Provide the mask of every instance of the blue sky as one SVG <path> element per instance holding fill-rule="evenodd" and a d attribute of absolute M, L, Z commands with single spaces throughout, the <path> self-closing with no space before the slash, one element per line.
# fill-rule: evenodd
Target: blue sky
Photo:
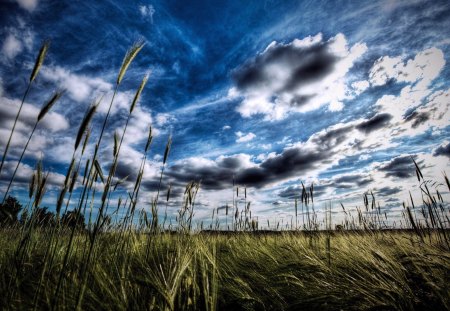
<path fill-rule="evenodd" d="M 362 194 L 372 190 L 384 208 L 396 216 L 402 203 L 417 186 L 411 155 L 415 157 L 429 179 L 443 181 L 443 173 L 449 169 L 450 97 L 450 4 L 446 1 L 216 1 L 79 1 L 12 0 L 0 3 L 0 97 L 0 151 L 3 150 L 38 50 L 43 40 L 51 39 L 49 54 L 27 100 L 0 185 L 4 189 L 8 174 L 14 167 L 33 119 L 46 99 L 57 89 L 66 89 L 64 96 L 44 121 L 32 141 L 14 187 L 13 194 L 23 196 L 37 158 L 42 157 L 51 177 L 51 185 L 43 202 L 52 207 L 72 152 L 72 147 L 80 121 L 92 101 L 104 94 L 95 122 L 94 135 L 99 131 L 125 51 L 137 40 L 144 40 L 146 44 L 127 72 L 114 105 L 100 159 L 106 170 L 111 160 L 110 150 L 114 131 L 123 129 L 127 110 L 142 77 L 149 72 L 150 76 L 125 138 L 117 177 L 131 176 L 121 192 L 132 186 L 138 169 L 149 124 L 154 128 L 155 138 L 144 177 L 145 192 L 141 195 L 140 206 L 147 209 L 155 191 L 166 141 L 170 134 L 174 138 L 163 186 L 172 185 L 178 194 L 190 180 L 201 180 L 197 218 L 210 217 L 213 209 L 232 202 L 232 183 L 246 187 L 254 214 L 262 218 L 289 219 L 293 211 L 293 201 L 300 196 L 300 183 L 315 184 L 317 210 L 330 200 L 336 209 L 341 201 L 349 206 L 362 205 Z M 173 216 L 181 204 L 181 196 L 173 198 L 169 211 Z"/>

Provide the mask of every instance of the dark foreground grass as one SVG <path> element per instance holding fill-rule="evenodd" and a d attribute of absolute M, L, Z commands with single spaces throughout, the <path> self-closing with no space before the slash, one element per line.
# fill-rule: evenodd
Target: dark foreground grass
<path fill-rule="evenodd" d="M 231 235 L 217 234 L 159 234 L 153 235 L 129 233 L 122 235 L 115 233 L 102 233 L 98 238 L 91 264 L 87 269 L 88 279 L 81 306 L 84 310 L 411 310 L 415 309 L 448 310 L 450 306 L 450 252 L 439 245 L 433 235 L 423 243 L 413 232 L 378 231 L 369 233 L 341 232 L 330 235 L 326 233 L 302 234 L 259 234 L 243 233 Z M 69 236 L 62 232 L 47 249 L 49 232 L 45 229 L 36 231 L 31 238 L 30 248 L 19 265 L 17 250 L 20 239 L 18 232 L 5 230 L 0 233 L 0 305 L 3 310 L 22 310 L 37 309 L 74 310 L 82 285 L 81 277 L 89 236 L 81 233 L 76 236 L 72 252 L 64 269 L 60 291 L 55 299 L 55 293 Z M 330 248 L 325 246 L 330 237 Z"/>

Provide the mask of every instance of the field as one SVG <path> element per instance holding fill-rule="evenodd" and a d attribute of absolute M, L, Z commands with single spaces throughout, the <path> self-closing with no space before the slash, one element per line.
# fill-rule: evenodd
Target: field
<path fill-rule="evenodd" d="M 57 239 L 50 239 L 50 230 L 39 230 L 32 235 L 27 252 L 20 254 L 18 232 L 4 231 L 0 234 L 1 292 L 0 304 L 8 309 L 73 309 L 77 304 L 81 309 L 104 310 L 291 310 L 402 310 L 421 309 L 444 310 L 449 308 L 449 275 L 450 253 L 439 245 L 433 232 L 423 243 L 412 231 L 344 232 L 300 234 L 291 232 L 277 233 L 195 234 L 191 235 L 169 234 L 148 235 L 143 233 L 103 233 L 98 239 L 90 265 L 85 267 L 89 238 L 87 234 L 77 234 L 68 260 L 64 265 L 69 233 L 60 232 Z M 84 288 L 82 281 L 83 269 L 87 269 L 87 282 Z M 81 291 L 84 299 L 78 305 Z M 58 281 L 62 277 L 58 291 Z"/>
<path fill-rule="evenodd" d="M 121 189 L 123 182 L 116 175 L 122 143 L 133 110 L 147 81 L 145 75 L 131 104 L 123 132 L 113 136 L 112 160 L 103 162 L 99 152 L 115 93 L 102 124 L 91 124 L 100 98 L 89 108 L 79 126 L 71 159 L 52 212 L 41 206 L 46 192 L 48 175 L 39 159 L 30 179 L 25 208 L 14 198 L 7 196 L 36 127 L 64 93 L 56 93 L 42 108 L 4 193 L 0 211 L 0 308 L 8 310 L 283 310 L 409 310 L 415 309 L 448 310 L 450 306 L 449 208 L 444 199 L 450 189 L 450 182 L 445 174 L 443 184 L 426 180 L 413 157 L 422 202 L 414 202 L 413 197 L 403 205 L 400 222 L 393 225 L 372 194 L 365 192 L 363 208 L 349 209 L 342 205 L 343 221 L 337 223 L 332 218 L 331 208 L 326 210 L 324 220 L 318 218 L 314 206 L 314 186 L 304 187 L 292 207 L 295 212 L 295 224 L 262 224 L 251 212 L 245 187 L 236 187 L 236 197 L 245 198 L 244 202 L 233 199 L 233 205 L 226 208 L 226 228 L 216 212 L 205 226 L 194 221 L 196 196 L 202 185 L 194 180 L 186 185 L 175 221 L 169 220 L 164 210 L 171 198 L 171 188 L 162 190 L 162 182 L 172 143 L 171 137 L 167 140 L 155 198 L 147 210 L 138 203 L 147 155 L 153 139 L 151 126 L 144 148 L 139 172 L 131 187 Z M 139 41 L 126 53 L 116 81 L 116 92 L 130 64 L 144 46 Z M 48 47 L 46 42 L 41 49 L 32 72 L 23 102 L 44 60 Z M 15 122 L 4 150 L 0 171 L 4 164 L 16 124 Z M 93 154 L 85 153 L 86 147 L 95 138 Z M 298 226 L 297 217 L 303 217 L 302 225 Z M 280 229 L 272 232 L 263 228 Z M 93 127 L 95 135 L 90 137 Z"/>

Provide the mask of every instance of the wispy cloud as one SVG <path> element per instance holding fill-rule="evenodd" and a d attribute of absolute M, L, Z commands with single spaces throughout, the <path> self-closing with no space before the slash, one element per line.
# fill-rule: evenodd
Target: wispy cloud
<path fill-rule="evenodd" d="M 147 5 L 141 5 L 139 6 L 139 10 L 141 14 L 144 18 L 148 18 L 150 21 L 152 25 L 153 23 L 153 16 L 156 12 L 156 11 L 153 5 L 151 4 Z"/>
<path fill-rule="evenodd" d="M 35 35 L 28 26 L 24 23 L 19 23 L 17 28 L 8 27 L 6 30 L 7 35 L 3 42 L 1 49 L 3 55 L 0 58 L 3 63 L 7 63 L 12 61 L 14 59 L 25 50 L 27 51 L 31 51 L 33 47 L 34 39 Z"/>
<path fill-rule="evenodd" d="M 37 7 L 39 2 L 39 0 L 16 0 L 20 7 L 30 12 L 34 11 Z"/>
<path fill-rule="evenodd" d="M 9 59 L 13 59 L 18 54 L 22 51 L 23 47 L 21 41 L 18 40 L 14 35 L 10 34 L 9 34 L 5 40 L 2 47 L 2 53 Z"/>
<path fill-rule="evenodd" d="M 241 143 L 248 142 L 254 139 L 256 136 L 255 134 L 250 132 L 251 133 L 245 134 L 239 131 L 235 133 L 238 138 L 236 141 L 237 143 Z"/>

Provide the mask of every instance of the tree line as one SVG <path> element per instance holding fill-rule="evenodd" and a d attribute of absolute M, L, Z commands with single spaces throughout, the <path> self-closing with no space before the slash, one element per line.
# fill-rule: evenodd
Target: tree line
<path fill-rule="evenodd" d="M 36 225 L 43 227 L 54 227 L 58 222 L 56 215 L 46 207 L 36 207 L 31 215 L 27 208 L 24 208 L 22 204 L 13 196 L 8 196 L 4 203 L 0 203 L 0 227 L 10 227 L 20 225 L 24 225 L 29 218 L 34 217 Z M 77 217 L 77 212 L 72 210 L 73 211 L 67 211 L 61 216 L 60 223 L 70 228 L 76 227 L 80 229 L 85 229 L 85 218 L 82 214 Z"/>

